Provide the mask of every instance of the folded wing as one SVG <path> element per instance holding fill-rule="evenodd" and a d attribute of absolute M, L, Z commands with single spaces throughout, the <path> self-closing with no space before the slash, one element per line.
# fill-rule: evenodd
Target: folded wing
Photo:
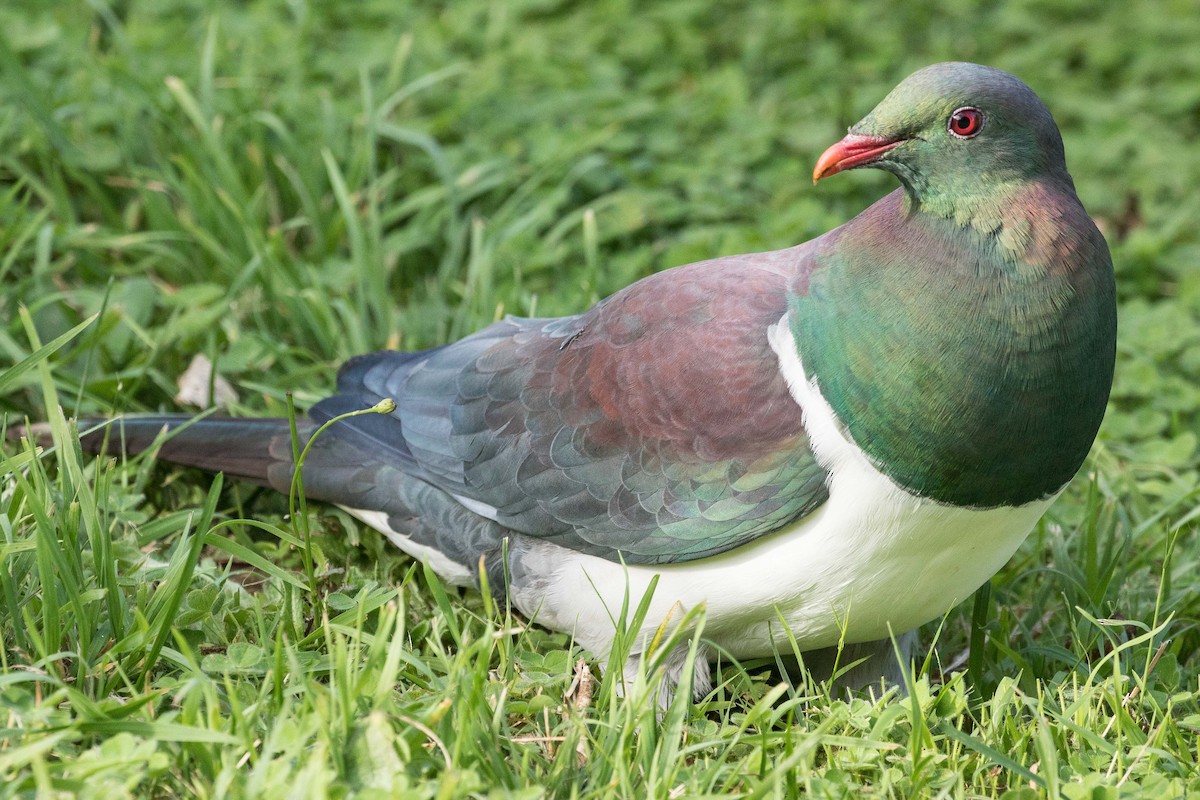
<path fill-rule="evenodd" d="M 389 397 L 398 403 L 393 415 L 364 415 L 336 423 L 331 435 L 447 493 L 467 509 L 519 534 L 544 538 L 581 552 L 631 563 L 663 563 L 693 559 L 729 550 L 811 512 L 826 499 L 825 475 L 810 451 L 799 408 L 789 393 L 767 339 L 767 329 L 784 315 L 794 250 L 694 264 L 649 277 L 579 316 L 556 319 L 506 319 L 452 345 L 417 353 L 379 352 L 351 360 L 339 374 L 339 394 L 318 404 L 311 413 L 318 423 Z"/>

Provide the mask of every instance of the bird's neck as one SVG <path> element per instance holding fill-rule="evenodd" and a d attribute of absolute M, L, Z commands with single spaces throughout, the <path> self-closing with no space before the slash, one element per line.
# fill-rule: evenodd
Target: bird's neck
<path fill-rule="evenodd" d="M 1072 236 L 1073 227 L 1058 224 L 1061 215 L 1085 214 L 1077 198 L 1071 177 L 1065 171 L 1033 181 L 1018 176 L 972 181 L 945 187 L 924 186 L 917 188 L 906 185 L 900 208 L 905 216 L 931 226 L 943 224 L 965 236 L 981 237 L 984 248 L 995 246 L 997 259 L 1017 269 L 1050 266 L 1045 250 L 1051 239 Z"/>
<path fill-rule="evenodd" d="M 897 483 L 916 493 L 952 504 L 977 506 L 1018 505 L 1052 494 L 1074 474 L 1089 448 L 1107 399 L 1115 337 L 1112 273 L 1106 247 L 1075 197 L 1054 186 L 1026 185 L 954 214 L 906 199 L 902 191 L 889 196 L 820 242 L 810 273 L 796 283 L 791 303 L 791 324 L 803 364 L 858 445 Z"/>

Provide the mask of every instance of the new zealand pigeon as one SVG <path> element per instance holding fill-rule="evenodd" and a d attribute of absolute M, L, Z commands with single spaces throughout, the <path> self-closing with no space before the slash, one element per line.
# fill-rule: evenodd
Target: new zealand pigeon
<path fill-rule="evenodd" d="M 804 652 L 856 644 L 842 659 L 863 656 L 858 683 L 897 674 L 891 638 L 936 618 L 967 597 L 1001 567 L 1083 463 L 1103 416 L 1113 374 L 1116 326 L 1114 276 L 1107 246 L 1075 194 L 1057 125 L 1033 91 L 1010 74 L 974 64 L 944 62 L 910 75 L 817 161 L 813 180 L 864 166 L 892 172 L 902 185 L 846 224 L 794 248 L 685 265 L 649 276 L 576 316 L 553 319 L 507 318 L 457 342 L 421 352 L 377 352 L 352 359 L 338 373 L 337 394 L 315 405 L 298 433 L 305 439 L 330 418 L 392 398 L 395 411 L 340 420 L 317 439 L 303 470 L 306 494 L 347 509 L 454 585 L 478 585 L 480 565 L 517 609 L 548 628 L 569 631 L 598 657 L 607 659 L 622 602 L 636 604 L 658 579 L 628 670 L 661 625 L 700 605 L 706 607 L 705 641 L 739 659 L 790 651 L 789 633 Z M 286 420 L 207 418 L 176 431 L 157 456 L 288 491 L 294 466 Z M 154 416 L 120 419 L 108 434 L 110 451 L 138 452 L 186 417 Z M 667 657 L 668 684 L 678 680 L 684 653 Z M 699 695 L 710 686 L 703 657 L 692 685 Z M 88 449 L 103 448 L 103 430 L 84 436 Z"/>

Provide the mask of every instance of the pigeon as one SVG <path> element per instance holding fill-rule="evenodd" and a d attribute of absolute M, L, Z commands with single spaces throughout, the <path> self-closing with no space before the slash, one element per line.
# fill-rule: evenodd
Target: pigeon
<path fill-rule="evenodd" d="M 1082 465 L 1102 420 L 1113 377 L 1116 327 L 1114 274 L 1108 248 L 1076 195 L 1057 125 L 1033 91 L 1013 75 L 973 63 L 940 63 L 908 76 L 815 163 L 814 182 L 850 169 L 873 168 L 892 173 L 902 185 L 835 230 L 785 250 L 718 258 L 651 274 L 574 317 L 506 318 L 454 343 L 418 352 L 381 351 L 353 358 L 338 373 L 336 394 L 315 404 L 297 427 L 301 444 L 314 439 L 301 475 L 307 497 L 339 505 L 456 586 L 487 587 L 537 624 L 565 632 L 607 664 L 624 608 L 646 602 L 639 626 L 625 634 L 623 677 L 654 655 L 668 700 L 683 679 L 697 697 L 710 691 L 710 658 L 753 659 L 798 649 L 807 663 L 856 663 L 842 679 L 849 685 L 899 682 L 912 632 L 967 598 L 1003 566 Z M 156 457 L 288 491 L 294 473 L 288 420 L 130 416 L 82 436 L 87 450 L 134 453 L 162 443 Z M 703 609 L 702 639 L 688 645 Z M 383 413 L 342 415 L 381 405 Z"/>

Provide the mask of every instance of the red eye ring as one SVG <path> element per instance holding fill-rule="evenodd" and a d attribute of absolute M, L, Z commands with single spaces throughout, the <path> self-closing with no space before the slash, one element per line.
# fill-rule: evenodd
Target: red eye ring
<path fill-rule="evenodd" d="M 971 107 L 963 107 L 954 111 L 949 118 L 947 125 L 950 133 L 957 138 L 968 139 L 977 135 L 982 129 L 984 122 L 984 115 L 979 109 Z"/>

